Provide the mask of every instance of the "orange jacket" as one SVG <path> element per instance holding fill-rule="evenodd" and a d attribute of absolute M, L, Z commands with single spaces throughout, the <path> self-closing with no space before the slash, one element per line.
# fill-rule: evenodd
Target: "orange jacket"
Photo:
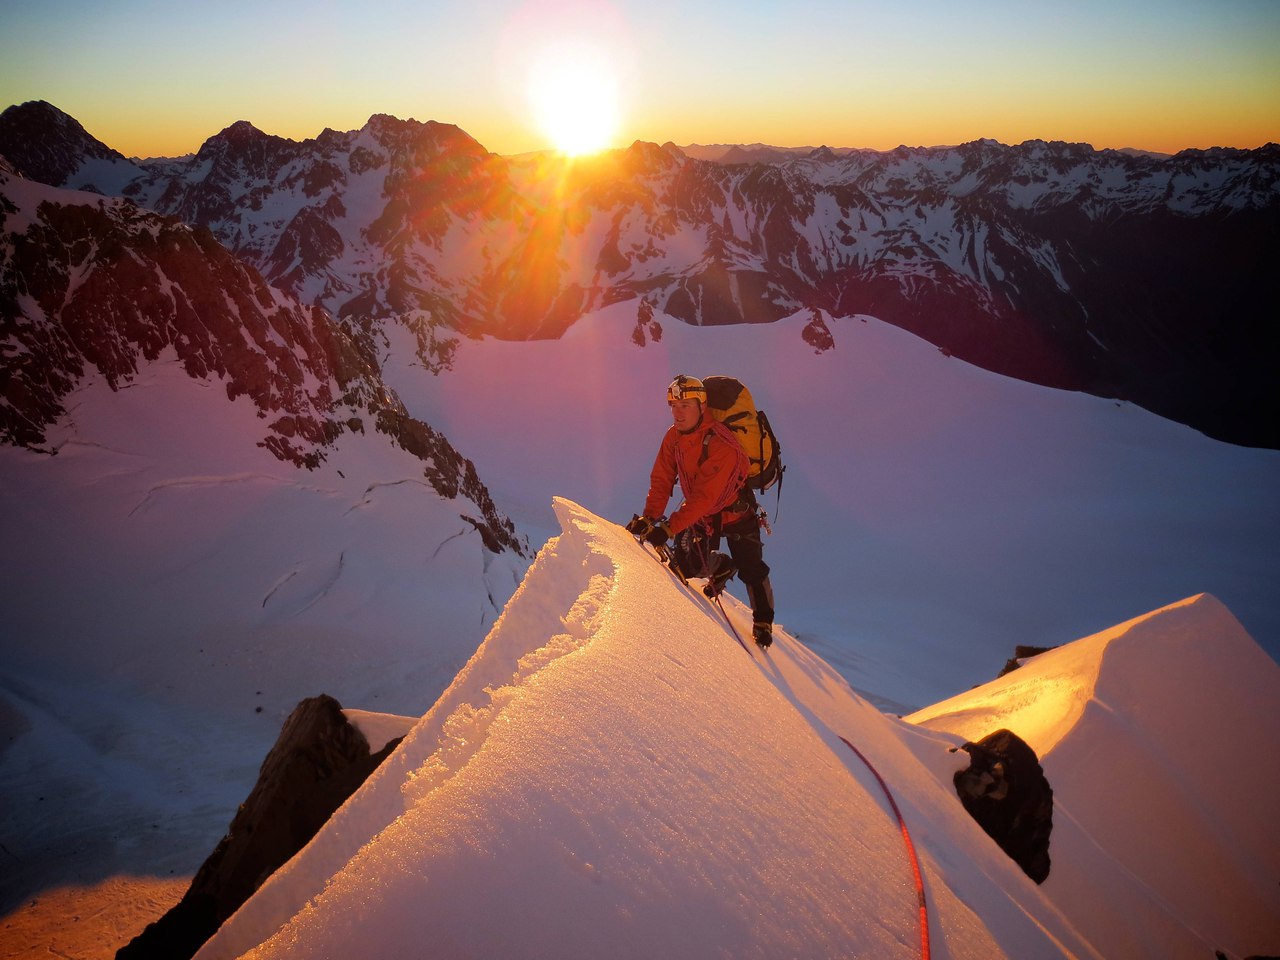
<path fill-rule="evenodd" d="M 668 530 L 674 536 L 704 518 L 710 518 L 726 509 L 737 499 L 749 468 L 749 461 L 743 448 L 730 431 L 717 421 L 704 409 L 702 419 L 690 433 L 681 433 L 672 425 L 665 434 L 651 472 L 651 482 L 644 510 L 644 515 L 655 519 L 662 516 L 672 495 L 675 483 L 680 480 L 684 501 L 668 520 Z"/>

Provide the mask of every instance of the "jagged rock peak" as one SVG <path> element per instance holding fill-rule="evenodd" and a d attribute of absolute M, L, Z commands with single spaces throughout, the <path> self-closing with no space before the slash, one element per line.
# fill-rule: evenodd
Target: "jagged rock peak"
<path fill-rule="evenodd" d="M 399 137 L 408 132 L 418 132 L 427 126 L 414 119 L 402 120 L 390 114 L 375 113 L 371 115 L 362 130 L 368 132 L 380 140 L 386 137 Z"/>
<path fill-rule="evenodd" d="M 383 146 L 390 149 L 411 145 L 420 148 L 425 145 L 430 145 L 438 149 L 488 156 L 488 152 L 480 143 L 456 125 L 432 120 L 422 122 L 411 118 L 403 120 L 389 114 L 373 114 L 361 130 L 367 132 Z"/>
<path fill-rule="evenodd" d="M 26 178 L 61 187 L 79 168 L 85 159 L 125 160 L 123 156 L 89 134 L 78 121 L 46 101 L 29 101 L 7 108 L 0 116 L 0 154 L 7 158 L 15 170 Z"/>
<path fill-rule="evenodd" d="M 1082 142 L 1074 142 L 1055 140 L 1047 141 L 1040 139 L 1029 139 L 1012 148 L 1014 152 L 1023 153 L 1035 156 L 1049 156 L 1057 158 L 1090 158 L 1100 152 L 1091 144 Z"/>
<path fill-rule="evenodd" d="M 228 155 L 258 154 L 296 148 L 297 144 L 291 140 L 263 132 L 246 120 L 238 120 L 206 140 L 202 145 L 196 155 L 197 160 L 205 160 Z"/>
<path fill-rule="evenodd" d="M 196 155 L 197 162 L 211 161 L 217 166 L 229 165 L 231 169 L 250 171 L 262 176 L 270 176 L 284 162 L 296 155 L 301 145 L 292 140 L 263 132 L 247 120 L 238 120 L 204 142 Z"/>
<path fill-rule="evenodd" d="M 628 166 L 636 172 L 656 173 L 677 166 L 687 158 L 678 148 L 669 149 L 651 142 L 636 140 L 625 150 L 625 158 Z"/>
<path fill-rule="evenodd" d="M 1007 146 L 999 141 L 991 138 L 982 138 L 971 141 L 967 141 L 954 148 L 963 153 L 989 154 L 1007 150 Z"/>
<path fill-rule="evenodd" d="M 6 108 L 0 116 L 6 122 L 14 122 L 21 121 L 34 127 L 53 128 L 60 127 L 83 133 L 83 127 L 72 117 L 46 101 L 38 100 L 26 102 Z"/>
<path fill-rule="evenodd" d="M 265 140 L 280 140 L 281 138 L 269 135 L 260 130 L 247 120 L 238 120 L 206 140 L 200 152 L 204 153 L 211 144 L 219 144 L 224 143 L 239 146 Z"/>
<path fill-rule="evenodd" d="M 329 127 L 325 127 L 316 139 L 317 144 L 323 147 L 335 146 L 346 143 L 350 137 L 350 133 L 338 131 Z"/>
<path fill-rule="evenodd" d="M 239 120 L 226 127 L 221 133 L 228 138 L 248 138 L 258 136 L 266 136 L 263 132 L 254 126 L 250 121 L 244 120 Z"/>
<path fill-rule="evenodd" d="M 1208 148 L 1190 148 L 1182 150 L 1173 155 L 1173 160 L 1218 162 L 1228 160 L 1237 160 L 1253 157 L 1266 162 L 1275 162 L 1280 160 L 1280 145 L 1274 142 L 1269 142 L 1261 147 L 1250 149 L 1217 146 Z"/>

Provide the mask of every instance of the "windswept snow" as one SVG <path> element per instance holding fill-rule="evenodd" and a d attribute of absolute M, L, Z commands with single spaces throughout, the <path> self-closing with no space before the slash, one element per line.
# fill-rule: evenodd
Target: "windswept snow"
<path fill-rule="evenodd" d="M 874 710 L 828 665 L 784 632 L 769 653 L 743 650 L 707 602 L 683 588 L 620 528 L 565 500 L 555 504 L 563 532 L 548 542 L 501 618 L 465 670 L 397 750 L 300 855 L 274 876 L 197 955 L 202 958 L 404 957 L 429 949 L 436 957 L 916 957 L 921 952 L 917 902 L 903 840 L 876 778 L 839 739 L 856 744 L 894 791 L 921 858 L 934 958 L 1205 958 L 1216 948 L 1244 954 L 1280 939 L 1280 895 L 1259 880 L 1280 868 L 1275 829 L 1252 834 L 1255 847 L 1220 846 L 1209 869 L 1225 893 L 1202 896 L 1191 913 L 1169 893 L 1201 882 L 1203 844 L 1181 832 L 1166 798 L 1219 812 L 1221 831 L 1253 831 L 1278 780 L 1276 750 L 1258 762 L 1254 742 L 1228 738 L 1238 720 L 1271 721 L 1280 697 L 1278 671 L 1218 603 L 1203 597 L 1110 632 L 1110 647 L 1129 637 L 1131 660 L 1114 671 L 1098 637 L 1063 650 L 1056 675 L 1067 688 L 1098 690 L 1129 683 L 1137 662 L 1161 663 L 1168 675 L 1124 700 L 1132 720 L 1180 716 L 1170 733 L 1198 727 L 1186 764 L 1164 767 L 1156 754 L 1144 777 L 1115 783 L 1119 770 L 1090 758 L 1112 744 L 1112 729 L 1093 727 L 1079 711 L 1057 742 L 1078 739 L 1082 747 L 1050 768 L 1054 786 L 1065 797 L 1050 849 L 1067 874 L 1038 888 L 968 819 L 952 789 L 949 776 L 968 762 L 957 737 L 933 733 Z M 1251 767 L 1261 779 L 1238 801 L 1221 802 L 1221 780 L 1191 777 L 1201 741 L 1220 745 L 1213 769 Z M 1196 716 L 1159 698 L 1201 666 L 1207 643 L 1234 664 L 1200 690 Z M 1002 700 L 996 692 L 977 699 L 999 723 L 1030 711 L 1035 689 L 1019 688 Z M 1074 868 L 1107 860 L 1095 843 L 1122 862 L 1096 891 Z M 1120 819 L 1128 843 L 1108 834 L 1112 804 L 1153 811 L 1145 820 Z M 1264 660 L 1271 670 L 1238 686 L 1232 682 Z M 749 611 L 731 600 L 730 617 L 742 631 Z M 1108 923 L 1127 910 L 1132 931 Z M 1099 920 L 1095 900 L 1115 896 Z"/>

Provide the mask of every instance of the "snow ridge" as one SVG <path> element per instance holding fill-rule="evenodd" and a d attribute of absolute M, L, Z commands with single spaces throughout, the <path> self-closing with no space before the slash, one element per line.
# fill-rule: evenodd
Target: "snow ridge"
<path fill-rule="evenodd" d="M 879 713 L 783 629 L 769 654 L 745 657 L 709 606 L 685 593 L 622 529 L 565 500 L 556 501 L 563 533 L 548 543 L 481 649 L 399 748 L 298 857 L 273 877 L 200 952 L 200 959 L 401 955 L 428 941 L 440 956 L 685 957 L 920 956 L 919 907 L 898 826 L 876 779 L 890 784 L 918 846 L 934 956 L 957 958 L 1090 957 L 1202 958 L 1214 948 L 1249 953 L 1276 933 L 1273 894 L 1247 905 L 1208 901 L 1193 915 L 1170 889 L 1195 880 L 1199 848 L 1152 858 L 1124 855 L 1122 838 L 1104 835 L 1107 816 L 1069 787 L 1091 767 L 1083 755 L 1053 771 L 1067 798 L 1053 837 L 1054 871 L 1042 887 L 1031 882 L 963 812 L 950 781 L 968 755 L 953 749 L 964 740 Z M 1184 664 L 1180 636 L 1222 638 L 1242 669 L 1254 666 L 1251 642 L 1215 600 L 1195 598 L 1139 620 L 1146 644 L 1167 645 L 1166 655 Z M 1078 686 L 1111 682 L 1106 648 L 1135 629 L 1126 625 L 1060 652 L 1083 671 Z M 1227 844 L 1214 867 L 1228 889 L 1247 875 L 1248 855 Z M 1156 777 L 1130 784 L 1128 802 L 1140 805 L 1169 792 L 1170 782 Z M 1248 713 L 1280 688 L 1272 675 L 1257 682 L 1239 710 Z M 1034 709 L 1025 689 L 1001 702 L 1002 718 Z M 1171 849 L 1162 821 L 1124 827 Z M 1102 889 L 1091 893 L 1081 865 L 1100 871 Z M 740 622 L 750 611 L 730 597 L 729 617 Z M 1143 696 L 1128 706 L 1139 712 L 1162 707 Z M 1088 708 L 1075 719 L 1071 737 L 1088 728 Z M 1214 710 L 1223 691 L 1213 683 L 1206 692 Z M 1131 934 L 1113 922 L 1127 912 Z M 1249 796 L 1254 816 L 1266 805 Z"/>
<path fill-rule="evenodd" d="M 522 686 L 558 659 L 588 643 L 610 592 L 613 567 L 606 556 L 585 545 L 583 523 L 567 516 L 563 534 L 544 545 L 517 591 L 480 649 L 427 714 L 415 725 L 397 751 L 375 773 L 362 790 L 363 802 L 358 815 L 345 806 L 332 817 L 328 844 L 313 843 L 265 885 L 200 952 L 200 957 L 237 957 L 256 944 L 263 931 L 280 927 L 321 890 L 305 883 L 309 876 L 326 876 L 341 870 L 363 845 L 416 805 L 425 803 L 467 767 Z M 582 562 L 589 589 L 580 596 L 570 596 L 556 585 L 575 581 L 549 577 L 546 571 L 566 555 Z"/>

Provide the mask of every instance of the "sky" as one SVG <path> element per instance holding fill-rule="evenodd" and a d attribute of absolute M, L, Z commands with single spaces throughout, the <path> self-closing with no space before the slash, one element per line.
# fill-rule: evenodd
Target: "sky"
<path fill-rule="evenodd" d="M 1270 0 L 1139 0 L 1073 3 L 922 0 L 894 4 L 839 0 L 721 4 L 705 0 L 442 0 L 438 2 L 257 0 L 184 3 L 149 0 L 0 0 L 0 106 L 45 99 L 76 118 L 97 138 L 128 156 L 181 156 L 236 120 L 247 120 L 265 132 L 301 141 L 322 131 L 358 129 L 374 113 L 457 124 L 494 153 L 627 146 L 636 139 L 660 143 L 768 143 L 782 146 L 891 147 L 956 143 L 987 137 L 1011 144 L 1038 138 L 1167 152 L 1214 146 L 1254 147 L 1280 139 L 1280 2 Z"/>

